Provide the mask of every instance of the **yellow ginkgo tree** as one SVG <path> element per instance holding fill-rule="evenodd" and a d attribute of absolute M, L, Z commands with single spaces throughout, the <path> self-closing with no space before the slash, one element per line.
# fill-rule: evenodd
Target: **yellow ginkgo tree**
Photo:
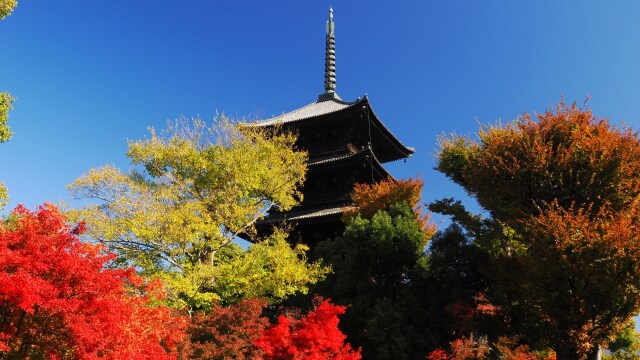
<path fill-rule="evenodd" d="M 8 117 L 8 113 L 12 108 L 12 104 L 14 99 L 9 93 L 5 92 L 0 92 L 0 143 L 8 141 L 11 138 L 12 134 L 7 124 Z M 8 197 L 7 190 L 3 183 L 0 180 L 0 210 L 4 207 L 8 201 Z"/>
<path fill-rule="evenodd" d="M 175 122 L 159 135 L 152 128 L 150 139 L 129 142 L 128 157 L 135 168 L 126 174 L 113 166 L 98 167 L 69 185 L 72 196 L 91 200 L 82 208 L 69 211 L 69 216 L 76 221 L 86 221 L 89 236 L 119 255 L 116 264 L 138 267 L 145 275 L 162 278 L 169 292 L 169 300 L 175 307 L 206 308 L 213 298 L 229 304 L 243 298 L 264 297 L 276 303 L 292 293 L 307 291 L 307 286 L 321 279 L 328 270 L 317 264 L 307 264 L 304 246 L 291 247 L 286 241 L 286 235 L 278 230 L 268 239 L 257 239 L 245 250 L 233 242 L 239 234 L 253 234 L 255 222 L 274 206 L 287 210 L 296 205 L 302 196 L 299 189 L 306 175 L 306 153 L 294 150 L 295 138 L 293 134 L 261 131 L 237 126 L 223 116 L 212 127 L 199 120 Z"/>

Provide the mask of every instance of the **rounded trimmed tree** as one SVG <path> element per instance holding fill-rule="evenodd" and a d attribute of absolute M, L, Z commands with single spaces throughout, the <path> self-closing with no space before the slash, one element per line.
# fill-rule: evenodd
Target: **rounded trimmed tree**
<path fill-rule="evenodd" d="M 560 103 L 556 109 L 532 116 L 526 114 L 511 124 L 482 127 L 477 141 L 461 136 L 447 137 L 441 140 L 437 169 L 464 188 L 491 216 L 483 221 L 461 210 L 460 204 L 452 201 L 441 201 L 431 208 L 452 216 L 475 237 L 476 244 L 489 254 L 493 265 L 489 267 L 493 285 L 492 302 L 503 307 L 512 320 L 513 331 L 521 333 L 533 343 L 554 348 L 560 359 L 577 359 L 597 352 L 599 345 L 607 343 L 640 309 L 640 235 L 637 228 L 640 218 L 640 139 L 630 128 L 612 126 L 607 120 L 596 117 L 590 110 Z"/>

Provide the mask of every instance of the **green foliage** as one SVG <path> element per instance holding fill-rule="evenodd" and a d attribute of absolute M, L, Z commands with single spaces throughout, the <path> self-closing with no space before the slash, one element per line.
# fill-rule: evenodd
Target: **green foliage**
<path fill-rule="evenodd" d="M 246 296 L 266 297 L 275 302 L 297 291 L 305 292 L 308 285 L 320 279 L 327 270 L 316 264 L 305 265 L 304 248 L 290 249 L 280 232 L 266 240 L 259 240 L 245 252 L 232 243 L 237 234 L 253 234 L 253 223 L 275 205 L 286 210 L 296 204 L 301 195 L 298 190 L 306 173 L 306 154 L 292 149 L 296 137 L 283 133 L 267 133 L 247 128 L 239 128 L 223 117 L 216 126 L 208 127 L 201 120 L 172 124 L 165 133 L 158 135 L 151 129 L 151 139 L 130 142 L 127 155 L 137 168 L 127 174 L 110 165 L 94 169 L 68 186 L 74 198 L 86 198 L 92 201 L 83 208 L 68 212 L 71 219 L 87 221 L 89 235 L 119 255 L 118 263 L 136 266 L 146 275 L 161 277 L 167 286 L 172 304 L 177 307 L 203 308 L 214 299 L 232 303 Z"/>
<path fill-rule="evenodd" d="M 9 140 L 13 134 L 10 129 L 7 125 L 9 111 L 13 109 L 12 105 L 15 99 L 7 92 L 0 92 L 0 143 L 5 142 Z"/>
<path fill-rule="evenodd" d="M 423 248 L 424 234 L 410 206 L 406 204 L 395 204 L 384 210 L 377 211 L 369 220 L 358 216 L 348 224 L 342 236 L 319 243 L 314 255 L 323 259 L 333 267 L 334 271 L 318 291 L 324 296 L 330 297 L 338 304 L 350 305 L 342 319 L 340 327 L 347 334 L 349 342 L 356 347 L 362 347 L 364 359 L 401 359 L 418 358 L 424 356 L 426 347 L 425 342 L 429 342 L 430 334 L 425 334 L 422 313 L 419 308 L 421 306 L 414 294 L 414 287 L 419 278 L 424 276 Z"/>
<path fill-rule="evenodd" d="M 0 0 L 0 20 L 1 20 L 7 16 L 9 16 L 17 5 L 18 4 L 16 0 Z"/>
<path fill-rule="evenodd" d="M 421 296 L 428 305 L 428 323 L 437 335 L 436 339 L 441 346 L 454 340 L 454 336 L 468 336 L 472 334 L 486 334 L 494 332 L 494 328 L 498 328 L 493 322 L 477 313 L 477 307 L 476 298 L 487 291 L 488 283 L 484 276 L 483 268 L 489 259 L 487 254 L 473 242 L 471 237 L 467 236 L 459 225 L 455 223 L 446 229 L 437 233 L 432 239 L 428 253 L 428 265 L 425 280 L 419 285 L 425 295 Z"/>
<path fill-rule="evenodd" d="M 312 281 L 323 278 L 328 271 L 329 267 L 323 267 L 318 263 L 307 264 L 306 252 L 308 248 L 304 245 L 296 245 L 293 250 L 286 240 L 286 236 L 281 232 L 276 232 L 272 237 L 249 247 L 247 251 L 240 251 L 234 256 L 225 261 L 221 261 L 215 269 L 215 276 L 217 280 L 215 286 L 215 292 L 222 299 L 228 302 L 236 302 L 242 299 L 265 297 L 269 303 L 277 303 L 292 294 L 299 292 L 304 294 L 308 292 L 307 284 Z"/>
<path fill-rule="evenodd" d="M 616 335 L 615 339 L 606 346 L 610 353 L 603 355 L 603 359 L 614 360 L 618 360 L 637 359 L 640 355 L 640 334 L 635 331 L 635 322 L 632 318 L 624 329 Z"/>

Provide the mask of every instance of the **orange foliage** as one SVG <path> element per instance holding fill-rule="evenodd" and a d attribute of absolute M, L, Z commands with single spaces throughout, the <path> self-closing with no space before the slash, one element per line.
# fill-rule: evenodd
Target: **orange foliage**
<path fill-rule="evenodd" d="M 420 202 L 424 181 L 419 178 L 411 178 L 404 180 L 397 180 L 390 178 L 374 184 L 356 184 L 352 196 L 355 208 L 346 208 L 344 214 L 344 220 L 347 222 L 358 215 L 368 219 L 372 218 L 375 213 L 381 210 L 385 210 L 392 205 L 399 203 L 405 203 L 412 207 L 413 211 L 426 239 L 430 238 L 435 234 L 436 228 L 435 224 L 429 222 L 430 214 L 424 214 L 423 207 Z"/>
<path fill-rule="evenodd" d="M 516 340 L 512 338 L 502 337 L 491 347 L 485 338 L 474 338 L 474 335 L 469 337 L 463 337 L 450 342 L 450 351 L 446 351 L 442 349 L 437 349 L 426 356 L 426 360 L 480 360 L 487 359 L 490 352 L 498 353 L 498 359 L 511 360 L 556 360 L 556 355 L 553 351 L 539 352 L 534 352 L 526 345 L 518 344 Z"/>
<path fill-rule="evenodd" d="M 543 321 L 555 331 L 558 339 L 563 339 L 565 346 L 577 347 L 578 352 L 587 353 L 601 341 L 615 334 L 640 308 L 640 298 L 637 292 L 637 285 L 640 281 L 640 207 L 635 206 L 624 212 L 613 212 L 607 207 L 602 207 L 592 216 L 592 209 L 564 209 L 555 202 L 546 211 L 526 222 L 530 236 L 530 252 L 534 256 L 520 259 L 532 277 L 531 288 L 539 290 L 553 282 L 557 292 L 574 295 L 564 299 L 565 308 L 558 308 L 558 297 L 534 297 L 531 302 L 545 314 Z M 571 274 L 565 282 L 557 283 L 558 276 L 553 273 Z M 602 311 L 609 306 L 623 311 Z"/>
<path fill-rule="evenodd" d="M 491 216 L 492 231 L 480 232 L 477 239 L 488 249 L 507 249 L 495 252 L 491 273 L 500 290 L 492 294 L 518 321 L 511 324 L 543 343 L 550 344 L 559 354 L 586 355 L 598 345 L 606 343 L 640 308 L 640 237 L 637 227 L 640 221 L 640 140 L 637 133 L 628 128 L 611 125 L 607 120 L 596 117 L 590 110 L 561 102 L 556 108 L 534 116 L 525 114 L 512 124 L 483 127 L 478 142 L 456 136 L 442 140 L 437 169 L 465 188 Z"/>
<path fill-rule="evenodd" d="M 458 339 L 455 340 L 450 343 L 451 350 L 448 352 L 441 349 L 437 349 L 426 356 L 426 359 L 431 360 L 464 360 L 485 359 L 487 355 L 491 350 L 487 342 L 486 338 L 475 338 L 472 334 L 471 336 Z"/>
<path fill-rule="evenodd" d="M 540 208 L 555 201 L 567 210 L 574 203 L 583 208 L 592 204 L 594 212 L 607 202 L 616 211 L 623 209 L 633 203 L 640 193 L 640 141 L 636 133 L 625 127 L 619 128 L 610 124 L 607 120 L 594 116 L 591 110 L 578 108 L 575 104 L 568 106 L 561 102 L 556 109 L 532 116 L 526 113 L 515 122 L 506 125 L 488 126 L 481 130 L 479 144 L 457 138 L 443 140 L 438 169 L 463 186 L 487 209 L 503 220 L 539 213 Z"/>

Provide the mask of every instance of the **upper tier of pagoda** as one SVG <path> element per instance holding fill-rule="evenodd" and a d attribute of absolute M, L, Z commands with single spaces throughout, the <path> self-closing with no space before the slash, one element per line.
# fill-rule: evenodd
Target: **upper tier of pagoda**
<path fill-rule="evenodd" d="M 324 159 L 347 156 L 365 148 L 371 148 L 380 164 L 409 157 L 416 151 L 412 148 L 405 146 L 382 122 L 373 110 L 366 95 L 362 98 L 352 102 L 348 102 L 333 98 L 325 100 L 320 100 L 285 114 L 266 120 L 255 122 L 251 126 L 262 127 L 281 126 L 286 131 L 295 131 L 298 136 L 298 146 L 308 151 L 310 165 Z"/>
<path fill-rule="evenodd" d="M 381 164 L 407 158 L 415 152 L 413 148 L 405 146 L 382 122 L 373 110 L 366 95 L 352 102 L 343 101 L 336 92 L 335 40 L 334 33 L 333 12 L 331 8 L 327 24 L 324 92 L 319 96 L 317 101 L 287 113 L 264 120 L 251 123 L 246 126 L 261 128 L 280 127 L 280 131 L 291 132 L 297 135 L 297 148 L 307 151 L 309 157 L 307 177 L 302 187 L 303 199 L 299 205 L 288 211 L 282 211 L 279 207 L 272 208 L 267 217 L 256 222 L 255 226 L 259 236 L 271 232 L 274 226 L 285 224 L 292 226 L 290 241 L 300 241 L 311 246 L 324 239 L 335 236 L 345 227 L 341 220 L 343 209 L 353 206 L 351 195 L 356 184 L 373 184 L 391 176 Z"/>

